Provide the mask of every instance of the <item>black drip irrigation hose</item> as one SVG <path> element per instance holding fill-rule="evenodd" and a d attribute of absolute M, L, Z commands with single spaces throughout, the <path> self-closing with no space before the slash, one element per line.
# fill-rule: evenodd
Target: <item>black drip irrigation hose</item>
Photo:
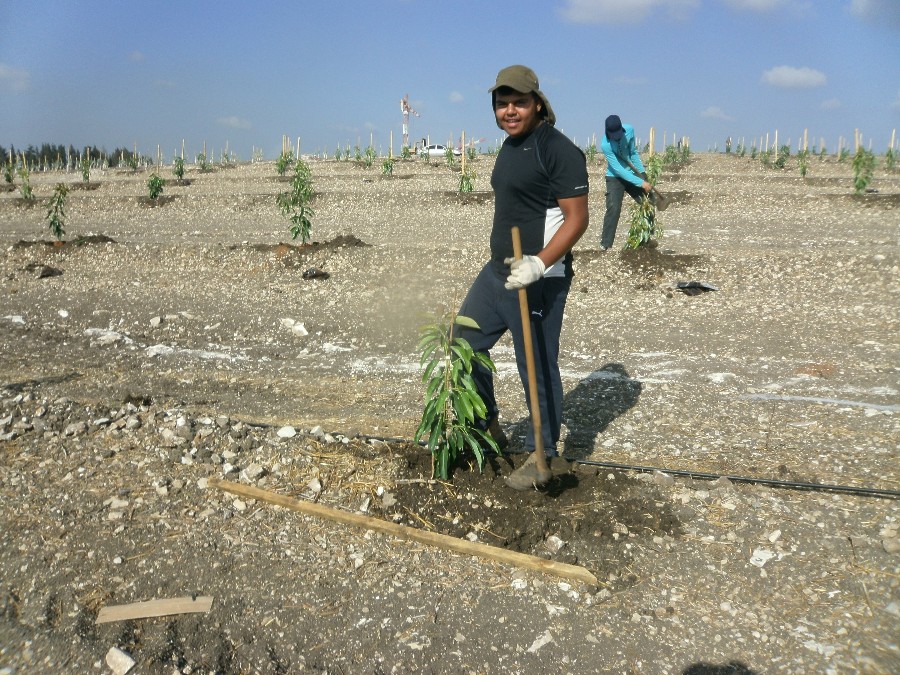
<path fill-rule="evenodd" d="M 833 492 L 854 495 L 893 499 L 900 499 L 900 491 L 861 487 L 793 481 L 786 481 L 753 477 L 708 473 L 685 470 L 680 470 L 588 460 L 574 460 L 579 464 L 613 469 L 646 473 L 663 473 L 675 476 L 714 481 L 723 478 L 735 483 L 742 483 L 762 485 L 777 488 L 811 491 Z M 408 439 L 374 436 L 358 434 L 354 437 L 366 441 L 372 440 L 387 443 L 403 443 L 425 445 Z"/>
<path fill-rule="evenodd" d="M 577 463 L 614 469 L 653 473 L 658 472 L 678 476 L 707 480 L 715 480 L 723 478 L 736 483 L 743 483 L 763 485 L 771 487 L 801 490 L 837 492 L 861 496 L 868 496 L 895 499 L 900 498 L 900 491 L 860 487 L 792 481 L 784 481 L 762 478 L 715 474 L 683 470 L 675 470 L 636 465 L 632 465 L 586 460 L 576 460 Z"/>

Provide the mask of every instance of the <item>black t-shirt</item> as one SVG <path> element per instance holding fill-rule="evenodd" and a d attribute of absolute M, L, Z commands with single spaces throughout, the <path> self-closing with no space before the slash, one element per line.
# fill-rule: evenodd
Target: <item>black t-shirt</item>
<path fill-rule="evenodd" d="M 585 155 L 572 141 L 554 127 L 543 123 L 525 138 L 508 137 L 503 144 L 496 160 L 490 183 L 495 193 L 495 210 L 490 242 L 492 263 L 498 274 L 509 274 L 502 260 L 513 256 L 511 227 L 519 225 L 524 255 L 534 255 L 541 251 L 563 220 L 557 200 L 588 194 L 588 176 Z M 572 276 L 570 252 L 562 262 L 562 270 L 555 264 L 547 276 Z"/>

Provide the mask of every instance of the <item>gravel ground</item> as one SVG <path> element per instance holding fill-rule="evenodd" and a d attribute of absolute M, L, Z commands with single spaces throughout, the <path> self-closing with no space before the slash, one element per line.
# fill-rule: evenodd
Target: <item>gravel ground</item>
<path fill-rule="evenodd" d="M 854 196 L 849 165 L 814 160 L 807 178 L 737 157 L 700 155 L 659 183 L 676 201 L 661 217 L 666 233 L 658 248 L 636 254 L 597 250 L 603 211 L 603 169 L 592 166 L 591 229 L 576 249 L 576 275 L 563 334 L 566 435 L 561 450 L 574 463 L 551 494 L 510 493 L 501 480 L 519 458 L 456 474 L 452 485 L 430 483 L 411 439 L 422 408 L 416 337 L 424 315 L 457 306 L 486 255 L 492 200 L 489 191 L 460 200 L 455 172 L 437 163 L 397 162 L 392 179 L 350 163 L 314 162 L 316 246 L 292 243 L 273 196 L 285 187 L 269 162 L 188 175 L 191 184 L 166 187 L 167 204 L 146 204 L 146 174 L 95 171 L 96 188 L 69 193 L 66 246 L 51 246 L 42 207 L 56 181 L 78 182 L 77 175 L 32 175 L 38 206 L 21 205 L 15 192 L 0 193 L 0 342 L 0 517 L 5 545 L 0 552 L 0 672 L 125 672 L 109 654 L 131 655 L 133 672 L 738 673 L 782 672 L 887 673 L 900 671 L 898 567 L 898 242 L 900 178 L 878 171 L 871 194 Z M 323 505 L 583 566 L 598 579 L 590 585 L 347 526 L 230 494 L 209 481 L 221 478 Z M 209 612 L 97 624 L 102 607 L 194 595 L 214 598 Z M 509 341 L 494 350 L 502 422 L 516 442 L 528 421 Z M 885 496 L 681 477 L 676 470 L 870 489 Z M 691 296 L 677 289 L 680 281 L 702 281 L 719 289 Z M 491 158 L 476 160 L 476 189 L 487 190 Z M 613 464 L 663 468 L 669 473 L 610 469 Z M 329 277 L 303 278 L 313 268 Z"/>

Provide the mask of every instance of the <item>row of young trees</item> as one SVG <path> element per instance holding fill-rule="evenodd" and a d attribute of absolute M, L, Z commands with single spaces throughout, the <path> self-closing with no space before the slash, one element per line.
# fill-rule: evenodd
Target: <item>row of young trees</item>
<path fill-rule="evenodd" d="M 75 168 L 81 163 L 82 158 L 86 158 L 95 166 L 105 166 L 113 168 L 119 166 L 131 166 L 135 160 L 139 159 L 132 150 L 125 148 L 116 148 L 110 153 L 104 148 L 76 148 L 71 145 L 66 146 L 60 144 L 44 143 L 39 147 L 28 145 L 26 149 L 17 148 L 13 145 L 6 147 L 0 145 L 0 162 L 16 165 L 23 161 L 23 157 L 30 169 L 39 171 L 66 168 Z"/>

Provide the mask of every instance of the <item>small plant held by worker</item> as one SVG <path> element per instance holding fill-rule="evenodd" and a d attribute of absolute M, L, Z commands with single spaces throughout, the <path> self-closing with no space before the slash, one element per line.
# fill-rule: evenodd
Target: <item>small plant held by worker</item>
<path fill-rule="evenodd" d="M 854 188 L 857 193 L 861 193 L 865 191 L 874 174 L 875 158 L 873 153 L 860 146 L 855 155 L 852 163 L 852 167 L 854 176 Z"/>
<path fill-rule="evenodd" d="M 639 203 L 632 204 L 630 215 L 630 225 L 625 245 L 625 249 L 636 249 L 647 244 L 653 239 L 662 237 L 662 228 L 657 219 L 656 209 L 650 197 L 645 194 Z"/>
<path fill-rule="evenodd" d="M 277 194 L 276 202 L 282 213 L 291 223 L 290 230 L 293 240 L 299 237 L 304 245 L 311 239 L 311 218 L 314 214 L 310 204 L 313 194 L 312 179 L 310 167 L 304 160 L 298 159 L 295 164 L 293 177 L 290 191 Z"/>
<path fill-rule="evenodd" d="M 453 329 L 457 325 L 478 329 L 478 324 L 468 317 L 457 315 L 438 319 L 423 327 L 418 347 L 421 354 L 420 365 L 424 366 L 422 381 L 426 388 L 423 415 L 415 435 L 415 441 L 425 440 L 432 455 L 432 478 L 449 480 L 450 469 L 467 449 L 472 451 L 480 469 L 484 467 L 484 447 L 500 452 L 489 433 L 476 428 L 476 420 L 487 417 L 487 409 L 477 390 L 472 375 L 473 366 L 477 363 L 493 372 L 497 369 L 487 354 L 474 352 L 466 339 L 454 336 Z"/>
<path fill-rule="evenodd" d="M 471 167 L 467 166 L 464 171 L 460 171 L 459 184 L 459 193 L 469 193 L 474 191 L 474 188 L 476 173 Z"/>
<path fill-rule="evenodd" d="M 150 200 L 157 200 L 160 195 L 162 194 L 166 181 L 155 172 L 150 175 L 147 183 Z"/>
<path fill-rule="evenodd" d="M 69 188 L 64 183 L 59 183 L 55 188 L 53 193 L 47 204 L 47 218 L 50 231 L 53 236 L 60 242 L 65 234 L 64 226 L 66 217 L 65 210 L 65 203 Z"/>

